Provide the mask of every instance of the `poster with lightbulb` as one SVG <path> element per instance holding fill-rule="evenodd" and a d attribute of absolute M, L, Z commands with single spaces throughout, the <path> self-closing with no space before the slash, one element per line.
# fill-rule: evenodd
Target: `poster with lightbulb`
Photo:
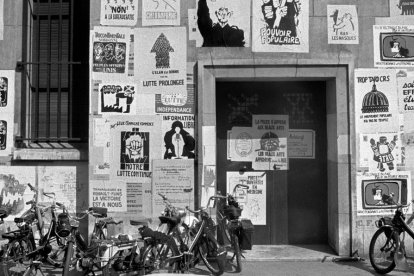
<path fill-rule="evenodd" d="M 163 159 L 194 159 L 195 157 L 196 142 L 194 137 L 195 119 L 195 115 L 185 114 L 166 114 L 162 115 L 163 153 Z"/>

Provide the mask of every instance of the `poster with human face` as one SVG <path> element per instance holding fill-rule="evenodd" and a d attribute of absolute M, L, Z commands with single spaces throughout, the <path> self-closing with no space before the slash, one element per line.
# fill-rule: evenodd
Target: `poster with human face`
<path fill-rule="evenodd" d="M 227 144 L 227 155 L 229 160 L 237 162 L 253 162 L 255 154 L 254 153 L 255 148 L 257 148 L 259 143 L 259 132 L 255 131 L 252 127 L 233 127 L 229 133 Z"/>
<path fill-rule="evenodd" d="M 400 68 L 397 72 L 398 97 L 399 105 L 399 112 L 402 113 L 414 113 L 414 72 L 405 70 Z"/>
<path fill-rule="evenodd" d="M 135 64 L 134 68 L 135 72 L 134 76 L 138 83 L 140 91 L 144 93 L 154 93 L 158 94 L 171 93 L 179 93 L 186 94 L 187 86 L 187 78 L 186 74 L 187 64 L 187 46 L 186 29 L 183 27 L 161 27 L 154 28 L 139 28 L 135 30 L 134 52 Z"/>
<path fill-rule="evenodd" d="M 130 41 L 130 30 L 127 28 L 103 27 L 95 27 L 92 31 L 91 60 L 92 58 L 92 77 L 95 79 L 99 79 L 103 80 L 125 78 L 128 76 L 128 64 Z"/>
<path fill-rule="evenodd" d="M 383 215 L 392 216 L 395 212 L 397 204 L 406 205 L 410 206 L 402 208 L 404 213 L 412 213 L 412 206 L 411 202 L 412 198 L 411 172 L 407 171 L 394 171 L 386 173 L 372 172 L 357 172 L 357 216 L 376 216 Z"/>
<path fill-rule="evenodd" d="M 106 82 L 99 84 L 98 111 L 99 114 L 108 115 L 112 115 L 116 114 L 121 115 L 136 115 L 137 89 L 136 84 L 132 83 L 120 82 Z"/>
<path fill-rule="evenodd" d="M 230 1 L 224 0 L 197 0 L 196 13 L 197 21 L 190 20 L 191 23 L 196 24 L 196 30 L 198 30 L 201 36 L 197 36 L 194 38 L 202 38 L 196 40 L 196 47 L 250 47 L 250 1 L 240 0 L 234 0 Z"/>
<path fill-rule="evenodd" d="M 169 115 L 165 114 L 166 115 L 162 115 L 162 127 L 164 146 L 164 154 L 163 159 L 194 159 L 195 157 L 196 142 L 194 137 L 195 121 L 195 116 L 188 114 L 173 114 Z"/>
<path fill-rule="evenodd" d="M 239 204 L 243 208 L 241 216 L 243 218 L 250 219 L 254 225 L 266 225 L 266 198 L 267 194 L 266 187 L 266 172 L 246 172 L 242 175 L 238 172 L 232 172 L 228 171 L 226 177 L 226 181 L 227 193 L 233 194 L 233 191 L 235 192 L 234 195 Z M 240 187 L 235 190 L 234 189 L 237 184 L 242 184 L 247 185 L 249 189 L 242 188 Z"/>
<path fill-rule="evenodd" d="M 175 26 L 180 26 L 180 1 L 172 0 L 152 1 L 154 0 L 142 0 L 142 26 L 170 25 Z"/>
<path fill-rule="evenodd" d="M 414 1 L 410 0 L 389 0 L 390 13 L 390 17 L 399 18 L 400 20 L 409 19 L 413 19 L 414 17 Z"/>
<path fill-rule="evenodd" d="M 309 1 L 299 0 L 252 0 L 252 52 L 309 52 Z"/>
<path fill-rule="evenodd" d="M 414 67 L 414 25 L 374 25 L 373 28 L 374 54 L 374 67 Z"/>
<path fill-rule="evenodd" d="M 138 8 L 138 0 L 101 0 L 101 8 L 100 23 L 101 25 L 124 26 L 135 26 L 137 22 Z"/>
<path fill-rule="evenodd" d="M 9 216 L 4 220 L 8 221 L 12 221 L 16 217 L 20 217 L 25 211 L 29 210 L 30 206 L 25 203 L 33 199 L 34 192 L 31 191 L 27 184 L 31 184 L 34 188 L 36 185 L 36 168 L 33 166 L 2 166 L 0 172 L 0 206 L 9 210 Z"/>
<path fill-rule="evenodd" d="M 359 44 L 359 30 L 357 10 L 355 5 L 327 5 L 328 39 L 328 44 Z"/>
<path fill-rule="evenodd" d="M 14 144 L 14 134 L 14 106 L 15 88 L 14 84 L 15 80 L 15 72 L 12 70 L 0 70 L 0 156 L 6 156 L 10 155 Z"/>
<path fill-rule="evenodd" d="M 355 101 L 355 109 L 356 131 L 358 133 L 375 133 L 381 130 L 381 132 L 397 132 L 399 129 L 398 102 L 397 98 L 398 96 L 396 78 L 396 71 L 393 69 L 354 69 Z"/>
<path fill-rule="evenodd" d="M 89 180 L 89 202 L 91 207 L 98 207 L 107 208 L 109 212 L 127 212 L 127 190 L 126 183 L 122 181 L 115 182 L 106 180 Z"/>
<path fill-rule="evenodd" d="M 402 149 L 401 140 L 397 132 L 392 132 L 389 133 L 360 134 L 359 149 L 359 157 L 360 155 L 359 167 L 367 167 L 370 172 L 388 172 L 397 171 L 397 167 L 401 162 Z"/>
<path fill-rule="evenodd" d="M 110 126 L 110 138 L 112 151 L 112 155 L 110 167 L 111 173 L 111 179 L 120 179 L 130 181 L 139 178 L 152 178 L 151 163 L 153 159 L 161 159 L 161 136 L 160 132 L 161 126 L 160 116 L 143 116 L 131 118 L 128 116 L 112 116 Z"/>

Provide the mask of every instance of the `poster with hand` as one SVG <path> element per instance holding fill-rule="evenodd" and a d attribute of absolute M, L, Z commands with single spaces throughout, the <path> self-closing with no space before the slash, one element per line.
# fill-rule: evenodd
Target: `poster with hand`
<path fill-rule="evenodd" d="M 107 115 L 135 115 L 137 109 L 136 105 L 137 101 L 137 89 L 136 84 L 132 83 L 118 81 L 116 82 L 105 82 L 99 84 L 98 109 L 98 114 Z"/>
<path fill-rule="evenodd" d="M 355 5 L 327 5 L 328 39 L 328 44 L 359 44 L 359 28 L 357 10 Z"/>
<path fill-rule="evenodd" d="M 142 26 L 170 25 L 175 26 L 180 26 L 180 1 L 172 0 L 155 1 L 151 0 L 142 0 Z"/>

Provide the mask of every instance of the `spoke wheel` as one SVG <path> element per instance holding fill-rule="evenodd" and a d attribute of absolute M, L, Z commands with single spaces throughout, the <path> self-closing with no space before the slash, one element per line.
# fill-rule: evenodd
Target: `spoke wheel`
<path fill-rule="evenodd" d="M 1 265 L 1 270 L 4 276 L 15 276 L 32 275 L 36 275 L 31 273 L 31 260 L 26 255 L 34 250 L 32 243 L 27 239 L 23 239 L 21 240 L 15 240 L 8 244 Z"/>
<path fill-rule="evenodd" d="M 200 240 L 199 251 L 201 258 L 205 264 L 207 268 L 211 271 L 213 275 L 222 275 L 224 271 L 226 254 L 219 252 L 218 244 L 215 238 L 210 235 L 208 235 Z"/>
<path fill-rule="evenodd" d="M 377 273 L 385 274 L 393 270 L 396 265 L 394 259 L 394 255 L 396 251 L 398 240 L 398 234 L 394 233 L 390 228 L 384 227 L 377 230 L 371 240 L 369 248 L 369 256 L 371 264 Z"/>
<path fill-rule="evenodd" d="M 235 235 L 233 237 L 233 241 L 234 257 L 236 260 L 236 272 L 241 272 L 242 270 L 241 254 L 238 237 L 239 236 Z"/>
<path fill-rule="evenodd" d="M 169 261 L 169 258 L 179 255 L 178 247 L 173 239 L 169 239 L 167 243 L 160 243 L 153 246 L 153 245 L 146 247 L 142 256 L 142 263 L 145 273 L 146 274 L 154 272 L 160 273 L 169 273 L 178 271 L 178 261 Z"/>

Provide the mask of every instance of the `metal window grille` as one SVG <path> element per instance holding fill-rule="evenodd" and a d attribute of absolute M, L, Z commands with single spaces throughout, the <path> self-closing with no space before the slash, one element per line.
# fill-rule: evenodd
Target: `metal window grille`
<path fill-rule="evenodd" d="M 88 68 L 89 22 L 89 1 L 69 0 L 27 0 L 25 7 L 28 15 L 26 24 L 27 28 L 23 35 L 28 38 L 22 49 L 26 52 L 25 60 L 18 64 L 24 74 L 21 86 L 27 89 L 22 98 L 22 123 L 25 127 L 22 131 L 22 136 L 19 140 L 27 140 L 31 142 L 44 142 L 83 141 L 87 139 L 88 133 L 87 126 L 88 106 Z"/>

